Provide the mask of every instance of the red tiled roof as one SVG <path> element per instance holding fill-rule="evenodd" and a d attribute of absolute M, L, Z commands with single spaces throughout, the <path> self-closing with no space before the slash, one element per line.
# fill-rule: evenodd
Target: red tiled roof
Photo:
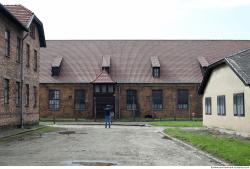
<path fill-rule="evenodd" d="M 107 55 L 111 57 L 111 63 L 110 76 L 115 82 L 122 83 L 200 83 L 202 79 L 202 75 L 199 63 L 197 58 L 203 56 L 209 64 L 213 63 L 220 59 L 245 49 L 250 48 L 250 41 L 230 40 L 54 40 L 52 41 L 47 41 L 47 48 L 40 51 L 40 83 L 89 83 L 95 80 L 101 70 L 102 60 L 102 56 Z M 56 56 L 62 56 L 64 60 L 61 69 L 60 77 L 55 78 L 51 76 L 51 64 Z M 151 57 L 156 55 L 159 59 L 161 68 L 160 78 L 156 78 L 152 77 Z"/>
<path fill-rule="evenodd" d="M 34 13 L 25 7 L 21 5 L 4 5 L 4 7 L 12 13 L 23 25 L 27 26 L 29 23 Z"/>
<path fill-rule="evenodd" d="M 105 70 L 101 72 L 92 83 L 115 83 L 111 78 L 109 74 L 105 71 Z"/>

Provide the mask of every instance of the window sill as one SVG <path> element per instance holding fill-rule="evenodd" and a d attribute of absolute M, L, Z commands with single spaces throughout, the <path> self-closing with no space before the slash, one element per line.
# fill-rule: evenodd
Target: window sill
<path fill-rule="evenodd" d="M 163 109 L 152 109 L 152 111 L 163 111 L 165 109 L 161 108 Z"/>
<path fill-rule="evenodd" d="M 188 108 L 182 109 L 177 108 L 177 110 L 182 111 L 188 111 Z"/>
<path fill-rule="evenodd" d="M 48 111 L 55 112 L 59 111 L 59 109 L 57 110 L 52 109 L 48 109 Z"/>
<path fill-rule="evenodd" d="M 128 111 L 137 111 L 137 109 L 125 109 Z"/>
<path fill-rule="evenodd" d="M 234 115 L 234 117 L 245 117 L 245 113 L 244 115 Z"/>

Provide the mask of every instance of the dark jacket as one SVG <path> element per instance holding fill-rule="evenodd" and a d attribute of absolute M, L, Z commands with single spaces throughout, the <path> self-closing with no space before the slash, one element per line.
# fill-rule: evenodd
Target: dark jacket
<path fill-rule="evenodd" d="M 106 116 L 110 116 L 111 109 L 109 108 L 105 108 L 104 111 L 104 115 Z"/>

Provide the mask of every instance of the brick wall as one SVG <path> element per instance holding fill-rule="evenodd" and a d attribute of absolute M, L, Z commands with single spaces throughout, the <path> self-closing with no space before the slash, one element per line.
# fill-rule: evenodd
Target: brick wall
<path fill-rule="evenodd" d="M 93 92 L 92 85 L 90 84 L 40 84 L 40 90 L 39 94 L 40 100 L 40 117 L 53 117 L 55 114 L 55 117 L 62 117 L 64 118 L 69 117 L 73 117 L 77 116 L 83 118 L 93 118 Z M 74 90 L 76 89 L 83 89 L 85 92 L 86 108 L 84 111 L 75 113 L 74 108 Z M 49 109 L 49 90 L 59 90 L 60 92 L 60 108 L 59 110 L 54 112 L 50 110 Z"/>
<path fill-rule="evenodd" d="M 0 13 L 0 127 L 5 126 L 15 126 L 21 124 L 21 107 L 17 107 L 15 101 L 16 97 L 16 93 L 15 89 L 16 85 L 16 82 L 21 82 L 20 71 L 21 73 L 21 64 L 16 61 L 17 51 L 16 49 L 17 45 L 17 37 L 22 38 L 26 32 L 21 31 L 16 25 L 11 22 L 4 16 Z M 24 72 L 25 77 L 24 80 L 24 85 L 29 83 L 30 87 L 30 105 L 33 101 L 33 86 L 37 86 L 37 89 L 39 89 L 39 72 L 34 72 L 32 68 L 32 70 L 24 67 L 25 71 Z M 34 108 L 32 104 L 28 107 L 25 107 L 25 113 L 24 120 L 25 124 L 31 124 L 38 123 L 39 117 L 38 118 L 39 113 L 38 106 Z M 35 48 L 38 52 L 38 64 L 39 62 L 39 52 L 40 46 L 39 48 L 38 32 L 35 41 L 29 37 L 25 40 L 24 45 L 26 42 L 30 43 L 31 55 L 31 66 L 33 66 L 33 57 L 32 52 Z M 9 104 L 5 105 L 3 99 L 3 82 L 4 78 L 9 80 Z M 10 56 L 5 58 L 4 35 L 5 30 L 10 31 Z M 25 58 L 25 50 L 24 52 L 24 60 Z M 25 92 L 23 90 L 23 95 Z"/>
<path fill-rule="evenodd" d="M 202 99 L 197 93 L 198 85 L 194 84 L 120 84 L 120 94 L 119 99 L 120 109 L 121 115 L 120 113 L 121 118 L 126 118 L 132 116 L 133 112 L 126 109 L 126 100 L 127 90 L 133 89 L 132 90 L 137 90 L 138 114 L 141 117 L 146 117 L 144 116 L 152 114 L 152 101 L 151 103 L 152 90 L 163 90 L 163 109 L 158 111 L 153 110 L 157 117 L 166 118 L 171 118 L 175 117 L 180 118 L 190 118 L 192 112 L 196 112 L 196 117 L 202 117 Z M 177 109 L 177 93 L 178 89 L 187 89 L 189 92 L 189 108 L 184 110 Z"/>
<path fill-rule="evenodd" d="M 173 118 L 175 116 L 178 118 L 190 118 L 192 112 L 196 112 L 196 117 L 202 117 L 202 110 L 201 97 L 197 95 L 198 84 L 117 84 L 120 86 L 116 88 L 116 96 L 118 101 L 116 104 L 116 108 L 117 112 L 120 112 L 120 117 L 125 118 L 132 117 L 134 112 L 126 110 L 126 91 L 130 89 L 137 90 L 138 103 L 139 107 L 139 116 L 142 117 L 151 113 L 151 103 L 150 98 L 152 94 L 152 90 L 156 90 L 160 89 L 163 90 L 163 110 L 158 111 L 154 111 L 157 117 L 166 118 L 166 117 Z M 86 94 L 86 101 L 87 109 L 79 114 L 78 113 L 78 117 L 87 118 L 94 118 L 93 103 L 93 91 L 92 84 L 40 84 L 40 117 L 53 117 L 53 112 L 48 110 L 48 95 L 50 89 L 55 89 L 60 90 L 60 110 L 54 113 L 57 118 L 62 117 L 74 117 L 73 104 L 74 106 L 74 89 L 80 88 L 85 90 Z M 187 89 L 189 92 L 189 96 L 190 108 L 183 110 L 179 110 L 176 108 L 177 104 L 177 93 L 178 89 Z"/>

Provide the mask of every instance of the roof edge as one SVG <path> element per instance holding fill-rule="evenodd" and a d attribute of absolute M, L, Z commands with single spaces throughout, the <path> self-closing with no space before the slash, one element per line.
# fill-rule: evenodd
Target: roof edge
<path fill-rule="evenodd" d="M 210 78 L 212 71 L 218 67 L 219 66 L 223 64 L 227 64 L 232 70 L 239 78 L 245 85 L 250 85 L 250 84 L 248 84 L 244 78 L 239 74 L 233 65 L 229 62 L 228 58 L 229 58 L 242 53 L 250 49 L 245 49 L 237 53 L 235 53 L 216 62 L 208 66 L 198 90 L 198 94 L 204 94 L 204 91 Z"/>
<path fill-rule="evenodd" d="M 46 47 L 46 42 L 44 30 L 43 24 L 35 14 L 32 15 L 34 16 L 32 16 L 30 21 L 28 25 L 26 26 L 30 27 L 30 26 L 33 21 L 35 21 L 38 27 L 39 37 L 40 47 Z"/>
<path fill-rule="evenodd" d="M 10 19 L 17 25 L 22 28 L 22 30 L 26 31 L 27 33 L 29 31 L 27 27 L 20 22 L 9 10 L 4 7 L 5 6 L 0 3 L 0 10 L 3 10 L 3 13 L 7 14 L 7 18 L 8 16 L 9 18 Z"/>

